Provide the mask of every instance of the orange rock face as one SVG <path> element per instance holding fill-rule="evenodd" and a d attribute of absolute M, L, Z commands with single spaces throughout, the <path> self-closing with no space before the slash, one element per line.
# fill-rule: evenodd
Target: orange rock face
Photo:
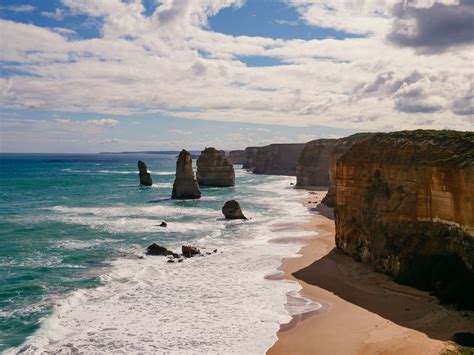
<path fill-rule="evenodd" d="M 358 260 L 370 263 L 377 269 L 390 274 L 402 282 L 432 290 L 443 300 L 460 304 L 474 307 L 474 134 L 448 131 L 414 131 L 385 134 L 377 134 L 353 146 L 337 160 L 335 177 L 336 191 L 336 243 L 338 247 Z M 443 293 L 460 288 L 459 283 L 464 284 L 463 294 L 454 292 L 445 297 Z M 448 271 L 454 275 L 445 276 Z"/>

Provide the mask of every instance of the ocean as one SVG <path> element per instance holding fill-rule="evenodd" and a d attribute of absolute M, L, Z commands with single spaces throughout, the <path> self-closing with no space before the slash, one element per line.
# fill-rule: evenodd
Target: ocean
<path fill-rule="evenodd" d="M 80 155 L 42 154 L 1 154 L 0 162 L 0 350 L 6 353 L 47 351 L 136 353 L 142 352 L 190 353 L 261 354 L 275 342 L 279 326 L 290 321 L 292 315 L 315 310 L 321 306 L 301 296 L 299 284 L 276 277 L 282 258 L 296 256 L 301 245 L 296 238 L 312 234 L 296 227 L 289 229 L 275 227 L 300 223 L 311 213 L 297 200 L 307 196 L 305 191 L 292 189 L 295 177 L 253 175 L 236 166 L 236 186 L 231 188 L 201 188 L 203 198 L 193 201 L 170 200 L 176 161 L 175 155 L 95 154 Z M 180 263 L 167 263 L 165 257 L 144 255 L 145 248 L 154 242 L 179 252 L 182 243 L 199 246 L 205 256 L 187 259 Z M 237 199 L 249 221 L 226 221 L 221 212 L 222 205 L 229 199 Z M 139 158 L 146 162 L 153 178 L 153 187 L 139 187 L 137 165 Z M 277 243 L 270 241 L 276 238 L 296 239 L 294 243 Z M 162 221 L 167 221 L 168 228 L 158 227 Z"/>

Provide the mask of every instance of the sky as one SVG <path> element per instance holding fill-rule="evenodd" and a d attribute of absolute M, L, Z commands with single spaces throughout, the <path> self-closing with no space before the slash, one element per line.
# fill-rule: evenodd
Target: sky
<path fill-rule="evenodd" d="M 291 142 L 305 142 L 319 138 L 336 138 L 363 131 L 391 131 L 405 129 L 443 129 L 474 130 L 474 0 L 131 0 L 1 0 L 0 5 L 0 152 L 91 152 L 107 151 L 201 149 L 209 145 L 221 149 L 241 149 L 247 146 Z"/>

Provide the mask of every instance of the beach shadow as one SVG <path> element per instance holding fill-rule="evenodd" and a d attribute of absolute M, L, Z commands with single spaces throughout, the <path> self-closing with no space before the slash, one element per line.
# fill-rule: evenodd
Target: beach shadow
<path fill-rule="evenodd" d="M 440 305 L 436 298 L 423 291 L 418 290 L 408 286 L 397 284 L 386 275 L 374 271 L 369 265 L 357 262 L 334 247 L 330 253 L 305 268 L 293 273 L 293 276 L 309 284 L 317 286 L 333 293 L 346 301 L 363 308 L 401 326 L 413 329 L 425 333 L 428 337 L 444 341 L 450 340 L 455 332 L 474 330 L 474 313 L 454 310 Z"/>

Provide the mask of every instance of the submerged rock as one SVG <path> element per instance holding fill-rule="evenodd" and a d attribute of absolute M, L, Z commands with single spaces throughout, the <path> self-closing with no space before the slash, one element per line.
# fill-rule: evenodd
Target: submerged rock
<path fill-rule="evenodd" d="M 176 165 L 176 177 L 173 185 L 172 196 L 173 199 L 197 199 L 201 197 L 201 192 L 200 192 L 198 183 L 194 176 L 194 173 L 192 167 L 192 158 L 190 153 L 183 149 L 180 153 Z"/>
<path fill-rule="evenodd" d="M 223 213 L 226 219 L 242 219 L 247 220 L 247 219 L 242 212 L 240 205 L 236 200 L 231 200 L 226 202 L 222 209 L 222 213 Z"/>
<path fill-rule="evenodd" d="M 200 186 L 224 187 L 233 186 L 235 185 L 235 174 L 233 166 L 227 159 L 223 153 L 211 147 L 209 147 L 202 151 L 200 156 L 197 161 L 197 179 Z"/>
<path fill-rule="evenodd" d="M 151 244 L 153 245 L 148 246 L 146 251 L 148 255 L 161 255 L 165 256 L 169 255 L 173 255 L 174 253 L 166 248 L 159 245 L 155 243 Z"/>
<path fill-rule="evenodd" d="M 200 250 L 196 247 L 192 246 L 184 245 L 182 247 L 182 252 L 183 256 L 189 258 L 194 256 L 195 255 L 200 254 Z"/>
<path fill-rule="evenodd" d="M 152 186 L 153 183 L 152 180 L 150 173 L 148 173 L 147 167 L 145 163 L 143 161 L 139 160 L 138 162 L 138 166 L 139 174 L 140 185 L 148 186 Z"/>

